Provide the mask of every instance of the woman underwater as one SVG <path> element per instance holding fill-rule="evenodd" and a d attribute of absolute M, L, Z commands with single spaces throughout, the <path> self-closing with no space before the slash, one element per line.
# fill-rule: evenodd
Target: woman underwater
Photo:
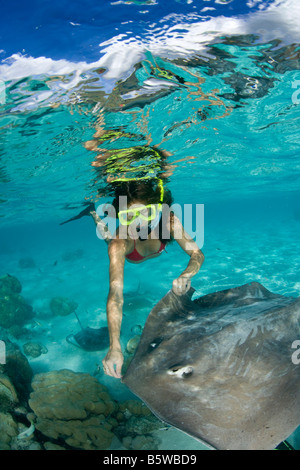
<path fill-rule="evenodd" d="M 124 269 L 125 261 L 137 264 L 148 261 L 159 256 L 169 242 L 176 240 L 179 245 L 187 254 L 190 258 L 187 266 L 177 279 L 173 280 L 172 288 L 175 294 L 182 295 L 188 291 L 191 285 L 191 279 L 199 270 L 204 260 L 204 255 L 196 243 L 184 229 L 178 217 L 168 209 L 172 203 L 172 196 L 170 191 L 164 187 L 161 179 L 155 178 L 147 181 L 127 181 L 117 187 L 112 205 L 119 220 L 120 224 L 113 237 L 109 233 L 107 228 L 94 209 L 89 210 L 99 230 L 108 244 L 109 266 L 109 292 L 107 300 L 107 316 L 110 344 L 108 352 L 102 363 L 106 374 L 116 378 L 121 378 L 121 371 L 123 363 L 123 356 L 120 341 L 123 301 Z M 120 207 L 120 196 L 127 196 L 127 207 Z"/>

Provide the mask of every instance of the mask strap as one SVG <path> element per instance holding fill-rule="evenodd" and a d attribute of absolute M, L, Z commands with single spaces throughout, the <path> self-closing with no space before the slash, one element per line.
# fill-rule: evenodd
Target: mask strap
<path fill-rule="evenodd" d="M 162 203 L 163 202 L 164 192 L 163 182 L 162 179 L 159 179 L 158 184 L 159 189 L 160 187 L 160 203 Z"/>

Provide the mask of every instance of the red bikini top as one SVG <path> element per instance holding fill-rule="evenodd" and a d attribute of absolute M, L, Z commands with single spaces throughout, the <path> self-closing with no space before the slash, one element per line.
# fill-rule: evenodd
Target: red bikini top
<path fill-rule="evenodd" d="M 134 250 L 130 253 L 125 256 L 128 259 L 134 261 L 139 261 L 144 259 L 148 257 L 148 256 L 152 256 L 152 254 L 151 255 L 143 256 L 139 253 L 138 252 L 135 246 L 135 239 L 134 241 Z M 165 249 L 166 244 L 165 244 L 162 242 L 159 250 L 153 254 L 160 253 Z"/>

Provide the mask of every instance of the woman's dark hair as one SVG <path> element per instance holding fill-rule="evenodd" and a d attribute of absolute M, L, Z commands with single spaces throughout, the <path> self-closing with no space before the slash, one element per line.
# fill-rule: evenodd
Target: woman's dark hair
<path fill-rule="evenodd" d="M 154 180 L 139 181 L 132 181 L 120 182 L 116 187 L 114 193 L 115 193 L 115 197 L 112 203 L 117 215 L 119 211 L 119 196 L 127 196 L 127 206 L 136 201 L 139 201 L 145 204 L 157 204 L 161 202 L 161 190 L 158 184 L 159 179 L 152 179 Z M 164 187 L 162 204 L 166 204 L 170 207 L 174 201 L 171 192 L 168 188 Z M 162 238 L 162 217 L 159 223 L 159 239 L 165 244 L 173 241 L 171 234 L 168 239 Z"/>

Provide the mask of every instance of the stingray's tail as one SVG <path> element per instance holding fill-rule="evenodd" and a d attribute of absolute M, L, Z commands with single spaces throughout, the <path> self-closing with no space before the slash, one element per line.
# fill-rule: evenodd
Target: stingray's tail
<path fill-rule="evenodd" d="M 86 206 L 79 214 L 67 220 L 60 223 L 60 225 L 79 219 L 90 214 L 91 211 L 95 210 L 95 204 L 91 202 L 88 202 L 83 204 L 87 205 Z"/>
<path fill-rule="evenodd" d="M 78 343 L 76 342 L 75 337 L 73 334 L 71 334 L 67 336 L 66 339 L 67 342 L 74 345 L 78 347 L 80 347 Z"/>
<path fill-rule="evenodd" d="M 84 329 L 78 316 L 76 312 L 74 312 L 75 315 L 80 326 L 83 331 Z"/>

